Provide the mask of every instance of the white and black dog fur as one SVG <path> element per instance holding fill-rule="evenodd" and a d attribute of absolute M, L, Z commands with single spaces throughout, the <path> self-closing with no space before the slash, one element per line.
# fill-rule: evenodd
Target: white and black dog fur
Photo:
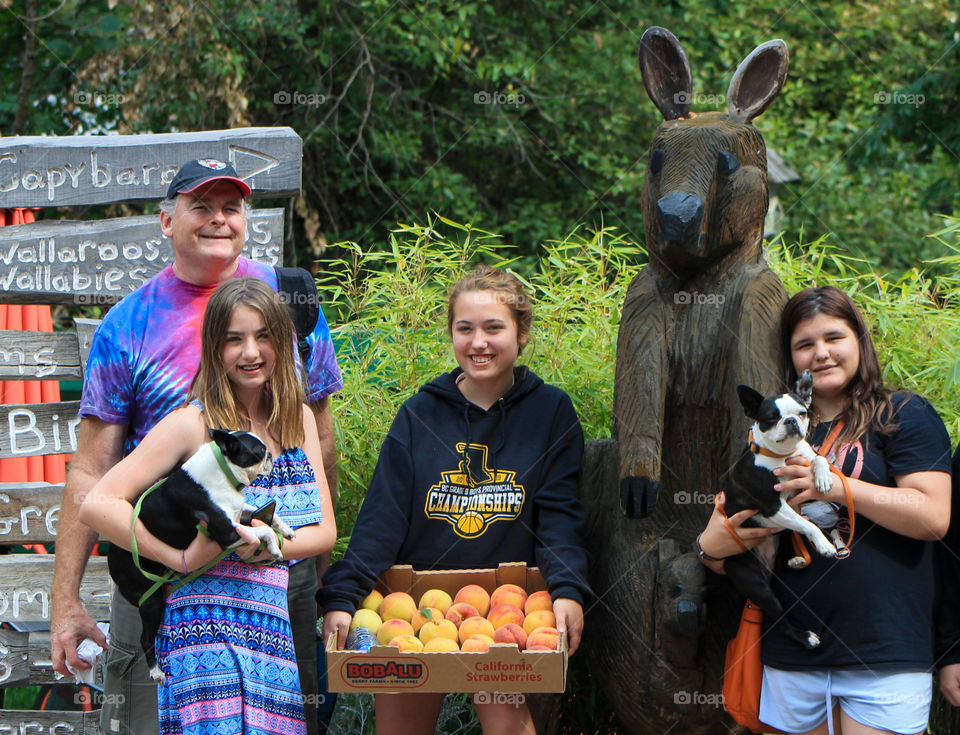
<path fill-rule="evenodd" d="M 244 488 L 259 476 L 270 471 L 273 460 L 264 442 L 250 432 L 210 430 L 212 441 L 204 445 L 143 500 L 139 517 L 149 532 L 174 548 L 186 549 L 196 536 L 198 522 L 205 522 L 210 535 L 223 549 L 244 543 L 235 527 L 237 523 L 249 524 L 256 517 L 267 525 L 253 527 L 253 533 L 262 540 L 273 559 L 281 560 L 282 556 L 274 529 L 288 539 L 295 534 L 273 511 L 273 503 L 258 511 L 246 503 Z M 162 592 L 158 590 L 140 605 L 138 600 L 154 584 L 136 568 L 131 552 L 112 544 L 108 556 L 109 571 L 121 594 L 133 605 L 138 605 L 142 624 L 141 643 L 152 678 L 159 683 L 164 679 L 156 660 L 154 641 L 161 623 L 165 604 Z M 169 570 L 159 563 L 141 556 L 139 565 L 150 572 L 161 576 Z M 237 483 L 223 472 L 213 450 L 214 444 L 218 447 Z"/>
<path fill-rule="evenodd" d="M 780 480 L 772 471 L 783 466 L 789 457 L 800 456 L 812 463 L 815 487 L 823 494 L 831 488 L 831 471 L 827 460 L 815 453 L 805 439 L 809 423 L 808 411 L 812 398 L 813 379 L 809 370 L 804 370 L 796 385 L 795 392 L 767 398 L 743 384 L 737 387 L 738 395 L 748 417 L 753 419 L 752 444 L 748 443 L 733 472 L 731 484 L 725 494 L 724 509 L 728 516 L 749 508 L 759 511 L 745 522 L 743 526 L 762 526 L 795 531 L 805 536 L 822 556 L 833 557 L 838 555 L 837 549 L 816 525 L 801 516 L 787 502 L 793 494 L 779 492 L 773 488 Z M 749 552 L 726 558 L 724 568 L 736 589 L 761 608 L 769 620 L 775 622 L 785 634 L 808 648 L 818 647 L 821 638 L 812 631 L 803 631 L 789 622 L 769 583 L 769 575 L 776 549 L 776 542 L 771 537 Z"/>

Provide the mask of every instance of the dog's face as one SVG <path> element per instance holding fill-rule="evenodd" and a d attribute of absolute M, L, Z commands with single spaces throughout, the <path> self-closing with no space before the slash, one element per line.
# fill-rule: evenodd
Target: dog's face
<path fill-rule="evenodd" d="M 762 434 L 767 443 L 785 447 L 791 446 L 804 439 L 809 425 L 808 410 L 812 397 L 812 375 L 809 370 L 805 370 L 798 381 L 794 392 L 771 397 L 766 397 L 750 387 L 742 385 L 737 387 L 738 395 L 747 416 L 754 421 L 756 429 Z"/>
<path fill-rule="evenodd" d="M 264 442 L 254 434 L 243 431 L 230 432 L 213 428 L 210 432 L 211 439 L 219 446 L 220 450 L 237 479 L 248 485 L 260 475 L 270 472 L 273 464 L 272 457 Z"/>

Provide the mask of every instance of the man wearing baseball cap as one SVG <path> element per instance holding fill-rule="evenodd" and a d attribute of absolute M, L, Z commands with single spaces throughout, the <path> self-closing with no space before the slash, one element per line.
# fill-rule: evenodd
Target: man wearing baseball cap
<path fill-rule="evenodd" d="M 229 278 L 254 276 L 278 289 L 277 277 L 273 268 L 240 256 L 246 237 L 246 198 L 252 190 L 231 165 L 211 158 L 185 162 L 170 183 L 166 199 L 159 204 L 161 231 L 172 243 L 175 261 L 107 312 L 91 343 L 81 401 L 78 445 L 70 464 L 59 520 L 54 581 L 52 591 L 51 639 L 54 668 L 62 673 L 90 668 L 77 655 L 77 645 L 88 637 L 105 646 L 106 641 L 79 599 L 80 580 L 98 535 L 78 521 L 78 505 L 87 492 L 110 467 L 131 451 L 161 418 L 183 403 L 200 358 L 200 332 L 206 303 L 218 285 Z M 103 735 L 156 735 L 158 731 L 156 686 L 149 678 L 139 642 L 140 622 L 136 609 L 115 593 L 112 602 L 110 635 L 101 723 Z M 343 386 L 326 322 L 322 314 L 307 341 L 312 350 L 305 366 L 308 374 L 307 398 L 317 419 L 324 469 L 317 482 L 327 481 L 335 498 L 336 456 L 329 396 Z M 304 695 L 316 693 L 316 567 L 310 561 L 292 566 L 288 593 L 291 620 Z M 316 702 L 305 696 L 308 733 L 316 732 Z"/>

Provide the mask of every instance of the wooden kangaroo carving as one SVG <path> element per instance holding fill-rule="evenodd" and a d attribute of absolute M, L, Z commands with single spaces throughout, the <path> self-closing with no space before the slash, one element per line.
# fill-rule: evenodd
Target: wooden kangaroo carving
<path fill-rule="evenodd" d="M 690 116 L 691 78 L 689 63 L 679 42 L 668 30 L 653 27 L 641 39 L 639 57 L 645 89 L 664 117 L 653 138 L 643 193 L 643 215 L 649 263 L 630 284 L 623 308 L 618 343 L 614 406 L 614 445 L 598 463 L 617 462 L 620 506 L 627 517 L 615 512 L 617 501 L 586 479 L 585 501 L 590 509 L 589 544 L 595 564 L 592 583 L 601 600 L 591 613 L 589 647 L 595 671 L 628 733 L 663 732 L 682 722 L 676 733 L 727 733 L 718 701 L 724 646 L 731 631 L 717 629 L 715 619 L 736 620 L 735 602 L 725 590 L 711 597 L 711 617 L 707 618 L 703 601 L 705 572 L 688 549 L 712 510 L 713 494 L 723 489 L 744 440 L 747 424 L 735 390 L 741 382 L 771 394 L 782 378 L 776 326 L 787 295 L 777 277 L 769 270 L 761 251 L 763 220 L 769 202 L 764 138 L 750 122 L 774 101 L 785 79 L 788 63 L 786 45 L 778 39 L 759 46 L 738 67 L 729 86 L 726 111 Z"/>

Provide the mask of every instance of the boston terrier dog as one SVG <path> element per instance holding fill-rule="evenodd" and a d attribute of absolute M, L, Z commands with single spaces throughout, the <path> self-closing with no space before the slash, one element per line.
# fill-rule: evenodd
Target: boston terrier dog
<path fill-rule="evenodd" d="M 734 469 L 730 486 L 725 493 L 724 510 L 728 516 L 749 508 L 759 511 L 745 522 L 743 526 L 761 526 L 792 530 L 804 535 L 821 555 L 836 558 L 838 551 L 818 527 L 795 511 L 787 502 L 793 494 L 775 491 L 774 486 L 780 479 L 771 471 L 784 465 L 789 457 L 800 456 L 812 463 L 815 487 L 823 494 L 831 488 L 831 471 L 827 460 L 814 452 L 805 439 L 808 426 L 808 411 L 812 398 L 813 379 L 809 370 L 804 370 L 796 385 L 795 392 L 767 398 L 745 385 L 737 386 L 738 396 L 748 417 L 754 421 L 749 442 Z M 820 644 L 820 637 L 814 632 L 801 630 L 789 622 L 769 583 L 769 575 L 776 551 L 776 542 L 771 537 L 749 552 L 725 558 L 724 569 L 737 590 L 761 608 L 769 621 L 774 621 L 786 635 L 812 650 Z M 792 558 L 789 567 L 803 566 Z"/>
<path fill-rule="evenodd" d="M 204 445 L 176 470 L 142 496 L 139 518 L 152 534 L 174 548 L 186 549 L 197 535 L 197 523 L 204 522 L 210 535 L 224 550 L 244 543 L 234 525 L 238 523 L 248 524 L 256 517 L 267 525 L 254 527 L 253 531 L 274 559 L 281 560 L 282 556 L 274 529 L 288 539 L 295 537 L 292 529 L 273 513 L 274 503 L 258 511 L 245 502 L 244 487 L 272 469 L 272 458 L 263 441 L 249 432 L 210 430 L 212 441 Z M 164 596 L 157 590 L 141 603 L 142 596 L 155 584 L 140 572 L 131 552 L 112 544 L 108 556 L 109 571 L 121 594 L 132 604 L 138 606 L 142 624 L 141 643 L 152 678 L 159 683 L 165 676 L 156 661 L 154 642 L 164 611 Z M 142 569 L 155 575 L 165 575 L 168 571 L 164 565 L 141 556 L 138 563 Z"/>

